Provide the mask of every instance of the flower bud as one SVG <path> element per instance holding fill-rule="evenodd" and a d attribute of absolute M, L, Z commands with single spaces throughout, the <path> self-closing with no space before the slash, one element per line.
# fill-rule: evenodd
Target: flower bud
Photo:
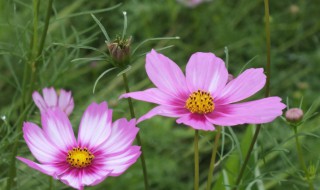
<path fill-rule="evenodd" d="M 112 42 L 107 42 L 107 46 L 112 59 L 116 66 L 123 66 L 127 64 L 127 63 L 130 59 L 130 53 L 131 37 L 127 39 L 122 39 L 119 37 L 118 37 Z"/>
<path fill-rule="evenodd" d="M 297 123 L 301 121 L 303 117 L 303 115 L 304 115 L 302 110 L 298 108 L 292 108 L 288 110 L 285 115 L 287 121 L 293 123 Z"/>

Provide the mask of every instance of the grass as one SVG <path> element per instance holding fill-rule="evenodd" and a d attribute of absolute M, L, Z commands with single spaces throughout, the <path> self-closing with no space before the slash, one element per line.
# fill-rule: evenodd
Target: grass
<path fill-rule="evenodd" d="M 263 1 L 240 0 L 235 2 L 230 0 L 216 0 L 191 8 L 185 7 L 175 1 L 166 0 L 150 1 L 83 1 L 54 1 L 44 48 L 38 57 L 32 56 L 34 40 L 33 1 L 0 0 L 0 116 L 5 116 L 6 120 L 0 120 L 0 189 L 5 189 L 8 178 L 13 144 L 18 143 L 18 155 L 33 158 L 21 136 L 21 122 L 25 120 L 39 122 L 38 111 L 31 101 L 31 92 L 47 86 L 72 90 L 75 101 L 75 109 L 70 118 L 76 132 L 83 112 L 92 101 L 107 101 L 114 110 L 114 119 L 122 117 L 130 117 L 126 100 L 118 100 L 119 95 L 124 93 L 122 78 L 116 76 L 118 71 L 111 71 L 101 78 L 93 95 L 92 90 L 95 82 L 99 75 L 112 66 L 108 60 L 103 59 L 107 54 L 104 34 L 89 14 L 93 13 L 106 29 L 111 39 L 122 33 L 123 23 L 123 11 L 127 12 L 128 22 L 127 35 L 133 37 L 133 48 L 148 38 L 180 36 L 180 40 L 158 40 L 145 42 L 136 52 L 137 57 L 132 64 L 131 70 L 127 72 L 131 91 L 146 89 L 152 85 L 144 70 L 144 54 L 152 48 L 160 49 L 172 45 L 174 46 L 161 51 L 180 65 L 184 69 L 188 59 L 192 53 L 200 51 L 212 52 L 224 59 L 226 46 L 229 51 L 229 72 L 237 76 L 243 66 L 250 67 L 264 67 L 266 60 Z M 318 21 L 320 15 L 316 0 L 308 1 L 270 1 L 271 27 L 271 95 L 276 95 L 289 100 L 291 107 L 298 107 L 303 97 L 302 107 L 305 112 L 311 107 L 310 114 L 319 111 L 320 39 L 320 25 Z M 174 123 L 174 119 L 156 117 L 140 124 L 141 137 L 143 141 L 149 177 L 150 189 L 193 189 L 193 129 Z M 241 189 L 273 190 L 292 189 L 307 189 L 307 184 L 301 177 L 303 172 L 299 165 L 297 153 L 295 148 L 294 133 L 282 119 L 278 118 L 275 122 L 263 126 L 244 177 Z M 212 186 L 214 190 L 228 190 L 235 180 L 240 166 L 250 142 L 255 126 L 238 126 L 223 129 L 218 157 L 219 161 L 214 173 Z M 316 115 L 305 122 L 298 131 L 307 166 L 310 162 L 318 166 L 319 160 L 318 150 L 320 118 Z M 110 177 L 101 184 L 85 189 L 124 189 L 137 190 L 143 189 L 143 178 L 139 161 L 124 174 L 117 178 Z M 16 189 L 48 189 L 48 177 L 31 169 L 17 161 Z M 199 137 L 200 165 L 200 189 L 205 189 L 211 155 L 214 133 L 200 132 Z M 39 44 L 45 24 L 47 2 L 40 1 L 37 27 Z M 134 101 L 136 115 L 141 116 L 154 106 L 143 102 Z M 31 64 L 36 60 L 37 66 L 34 82 L 30 85 L 30 75 L 24 75 L 24 67 Z M 58 181 L 54 181 L 54 189 L 70 189 Z M 320 187 L 320 180 L 317 175 L 314 181 L 316 189 Z M 259 98 L 263 96 L 263 90 L 252 98 Z M 85 59 L 78 58 L 93 58 L 97 61 Z M 31 89 L 24 94 L 24 88 Z"/>

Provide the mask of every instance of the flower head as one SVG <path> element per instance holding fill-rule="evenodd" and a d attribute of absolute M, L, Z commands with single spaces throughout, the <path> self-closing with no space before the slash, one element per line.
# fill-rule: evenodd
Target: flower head
<path fill-rule="evenodd" d="M 154 103 L 159 105 L 141 117 L 138 121 L 139 122 L 157 115 L 178 118 L 176 123 L 183 123 L 196 129 L 207 130 L 214 130 L 214 125 L 230 126 L 248 123 L 252 124 L 265 123 L 270 122 L 281 115 L 285 106 L 279 97 L 269 97 L 253 101 L 237 103 L 253 95 L 263 87 L 266 81 L 266 77 L 263 72 L 262 68 L 246 70 L 236 78 L 227 83 L 228 79 L 228 73 L 223 60 L 210 53 L 203 53 L 199 52 L 192 55 L 186 67 L 186 75 L 185 77 L 180 68 L 172 61 L 163 55 L 153 50 L 146 56 L 146 71 L 150 79 L 156 87 L 141 91 L 124 94 L 119 98 L 126 98 L 130 97 L 139 100 Z"/>
<path fill-rule="evenodd" d="M 63 111 L 68 115 L 72 113 L 74 106 L 74 101 L 70 91 L 69 92 L 64 90 L 65 89 L 61 89 L 57 93 L 53 87 L 49 88 L 45 88 L 42 90 L 43 96 L 43 98 L 37 91 L 33 92 L 32 96 L 35 103 L 39 109 L 41 113 L 45 112 L 48 109 L 55 108 L 59 108 Z"/>
<path fill-rule="evenodd" d="M 129 62 L 130 58 L 130 53 L 131 37 L 127 39 L 123 39 L 119 37 L 117 37 L 114 41 L 110 43 L 110 42 L 107 43 L 107 47 L 113 61 L 116 66 L 127 66 L 124 64 L 127 64 Z"/>
<path fill-rule="evenodd" d="M 288 112 L 285 113 L 285 117 L 287 121 L 293 123 L 297 123 L 301 121 L 303 117 L 303 115 L 304 115 L 302 110 L 298 108 L 292 108 L 286 111 Z"/>
<path fill-rule="evenodd" d="M 121 174 L 130 166 L 135 163 L 141 152 L 139 146 L 131 146 L 139 129 L 135 125 L 135 120 L 120 119 L 112 123 L 112 110 L 108 109 L 106 101 L 100 104 L 92 103 L 85 112 L 81 120 L 78 135 L 78 139 L 76 140 L 71 124 L 66 114 L 59 109 L 50 109 L 41 114 L 42 129 L 33 123 L 25 122 L 23 128 L 24 139 L 33 155 L 40 163 L 37 163 L 21 157 L 16 157 L 32 168 L 51 176 L 76 189 L 83 189 L 84 186 L 92 186 L 99 183 L 109 176 L 117 176 Z"/>

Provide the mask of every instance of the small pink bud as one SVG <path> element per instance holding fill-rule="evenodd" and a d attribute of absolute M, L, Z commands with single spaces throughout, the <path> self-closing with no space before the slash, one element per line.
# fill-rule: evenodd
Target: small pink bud
<path fill-rule="evenodd" d="M 302 120 L 303 116 L 304 115 L 302 110 L 298 108 L 292 108 L 288 110 L 285 115 L 287 121 L 292 123 L 296 123 Z"/>

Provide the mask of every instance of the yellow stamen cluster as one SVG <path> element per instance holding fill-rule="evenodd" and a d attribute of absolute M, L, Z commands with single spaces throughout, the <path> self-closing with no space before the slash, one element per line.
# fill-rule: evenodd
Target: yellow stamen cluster
<path fill-rule="evenodd" d="M 69 164 L 73 167 L 79 168 L 83 168 L 88 166 L 91 165 L 92 159 L 93 161 L 94 155 L 86 148 L 81 148 L 77 147 L 79 148 L 73 148 L 72 150 L 68 151 L 68 155 L 66 159 Z"/>
<path fill-rule="evenodd" d="M 189 96 L 189 97 L 186 102 L 185 107 L 186 108 L 191 112 L 193 113 L 204 114 L 212 112 L 214 109 L 214 104 L 213 99 L 210 94 L 209 92 L 201 91 L 203 90 L 199 90 L 194 92 Z"/>

